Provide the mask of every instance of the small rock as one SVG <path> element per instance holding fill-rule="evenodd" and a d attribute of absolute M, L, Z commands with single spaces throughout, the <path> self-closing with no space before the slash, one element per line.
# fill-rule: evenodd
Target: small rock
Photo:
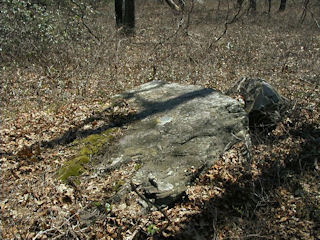
<path fill-rule="evenodd" d="M 269 129 L 274 127 L 281 119 L 282 112 L 285 108 L 288 102 L 288 100 L 278 93 L 277 90 L 266 81 L 262 79 L 248 78 L 244 77 L 235 83 L 233 87 L 228 90 L 226 94 L 231 95 L 237 95 L 244 99 L 245 103 L 244 107 L 246 111 L 249 115 L 249 119 L 250 127 L 254 128 L 259 127 L 265 128 Z"/>

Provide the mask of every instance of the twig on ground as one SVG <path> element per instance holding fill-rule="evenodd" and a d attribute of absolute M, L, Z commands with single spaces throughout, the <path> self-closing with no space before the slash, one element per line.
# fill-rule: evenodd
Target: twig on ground
<path fill-rule="evenodd" d="M 38 232 L 32 240 L 36 240 L 37 239 L 41 236 L 45 234 L 54 230 L 61 232 L 57 229 L 59 228 L 53 227 L 48 229 L 47 229 L 43 231 Z M 63 235 L 66 233 L 62 233 Z M 62 234 L 58 235 L 59 236 Z"/>
<path fill-rule="evenodd" d="M 219 236 L 218 236 L 216 224 L 217 222 L 217 208 L 214 208 L 214 214 L 212 226 L 213 226 L 214 233 L 213 240 L 219 240 Z"/>
<path fill-rule="evenodd" d="M 86 205 L 86 206 L 81 209 L 80 209 L 75 213 L 65 220 L 61 225 L 57 227 L 53 227 L 49 229 L 47 229 L 43 231 L 38 232 L 34 238 L 31 240 L 35 240 L 38 239 L 38 238 L 46 233 L 50 232 L 51 231 L 55 230 L 61 233 L 57 236 L 51 239 L 58 239 L 60 237 L 65 235 L 65 233 L 63 233 L 59 230 L 65 225 L 68 224 L 70 227 L 70 220 L 82 211 L 86 209 L 90 205 Z"/>
<path fill-rule="evenodd" d="M 150 206 L 156 207 L 158 211 L 160 211 L 166 219 L 168 221 L 166 225 L 165 226 L 161 228 L 159 232 L 161 232 L 168 228 L 168 227 L 171 223 L 171 220 L 170 219 L 164 211 L 158 206 L 153 203 L 148 199 L 140 193 L 138 192 L 137 187 L 131 180 L 130 185 L 131 187 L 134 192 Z"/>

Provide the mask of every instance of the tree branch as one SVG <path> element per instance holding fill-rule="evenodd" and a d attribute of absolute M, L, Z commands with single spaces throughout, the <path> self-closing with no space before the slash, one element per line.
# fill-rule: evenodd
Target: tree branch
<path fill-rule="evenodd" d="M 69 0 L 79 8 L 81 12 L 81 16 L 80 16 L 82 24 L 84 25 L 87 30 L 93 37 L 99 41 L 100 41 L 100 39 L 97 35 L 96 36 L 93 32 L 88 26 L 85 22 L 84 19 L 85 13 L 81 6 L 76 2 L 73 0 Z"/>
<path fill-rule="evenodd" d="M 228 25 L 232 24 L 238 20 L 238 17 L 242 9 L 242 3 L 239 7 L 237 12 L 229 22 L 228 20 L 229 14 L 226 15 L 226 21 L 224 25 L 224 30 L 220 36 L 213 42 L 211 42 L 208 48 L 211 49 L 213 45 L 213 43 L 215 43 L 219 41 L 227 32 L 228 28 Z M 229 4 L 228 6 L 228 14 L 229 12 Z"/>

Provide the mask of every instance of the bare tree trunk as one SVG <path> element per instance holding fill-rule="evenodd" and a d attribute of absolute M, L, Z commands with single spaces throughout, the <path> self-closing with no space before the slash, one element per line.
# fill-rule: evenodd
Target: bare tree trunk
<path fill-rule="evenodd" d="M 237 3 L 238 7 L 241 7 L 243 3 L 244 0 L 237 0 Z M 220 1 L 219 2 L 220 4 Z"/>
<path fill-rule="evenodd" d="M 129 34 L 133 32 L 135 25 L 135 7 L 134 0 L 115 0 L 115 10 L 116 26 L 117 28 L 124 27 L 125 33 Z"/>
<path fill-rule="evenodd" d="M 269 15 L 271 11 L 271 7 L 272 3 L 271 5 L 272 1 L 273 0 L 268 0 L 268 13 Z"/>
<path fill-rule="evenodd" d="M 250 0 L 250 9 L 253 11 L 251 12 L 256 12 L 256 0 Z"/>
<path fill-rule="evenodd" d="M 125 0 L 125 9 L 123 18 L 123 22 L 124 26 L 126 29 L 126 31 L 132 32 L 135 26 L 135 5 L 134 0 Z"/>
<path fill-rule="evenodd" d="M 286 0 L 281 0 L 279 10 L 280 12 L 285 11 L 286 5 Z"/>
<path fill-rule="evenodd" d="M 122 26 L 123 22 L 123 11 L 122 13 L 123 0 L 115 0 L 115 13 L 116 23 L 116 27 L 119 28 Z"/>

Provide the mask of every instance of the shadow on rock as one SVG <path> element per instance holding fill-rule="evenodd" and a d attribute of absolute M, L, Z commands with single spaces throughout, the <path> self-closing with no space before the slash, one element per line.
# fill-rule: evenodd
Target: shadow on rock
<path fill-rule="evenodd" d="M 52 148 L 58 145 L 65 145 L 70 143 L 74 141 L 75 139 L 85 137 L 92 134 L 98 134 L 104 131 L 114 127 L 121 127 L 136 121 L 141 120 L 151 115 L 161 112 L 169 110 L 183 103 L 191 100 L 195 98 L 203 97 L 215 91 L 211 89 L 202 89 L 200 90 L 184 94 L 173 99 L 170 99 L 164 102 L 143 102 L 144 109 L 137 113 L 120 114 L 116 114 L 112 111 L 114 107 L 118 106 L 123 107 L 124 102 L 115 100 L 113 106 L 106 109 L 101 112 L 95 113 L 91 116 L 84 120 L 82 124 L 70 129 L 59 137 L 49 141 L 45 141 L 41 142 L 41 147 L 48 148 Z M 160 88 L 166 83 L 159 81 L 154 81 L 153 86 L 149 89 L 142 89 L 137 92 L 128 92 L 122 95 L 118 95 L 118 97 L 126 100 L 130 99 L 135 96 L 135 94 L 144 92 L 145 91 L 149 91 L 156 88 Z M 96 129 L 81 129 L 86 125 L 92 122 L 99 120 L 104 120 L 106 124 Z M 34 144 L 38 146 L 38 143 Z"/>

